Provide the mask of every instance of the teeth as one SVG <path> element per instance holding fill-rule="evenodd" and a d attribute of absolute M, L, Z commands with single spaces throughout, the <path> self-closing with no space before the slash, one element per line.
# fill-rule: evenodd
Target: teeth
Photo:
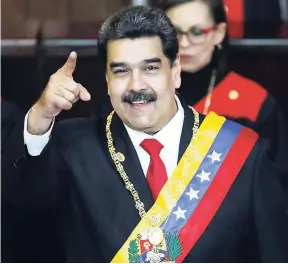
<path fill-rule="evenodd" d="M 141 100 L 143 101 L 135 101 L 131 103 L 133 104 L 143 104 L 148 102 L 145 100 Z"/>

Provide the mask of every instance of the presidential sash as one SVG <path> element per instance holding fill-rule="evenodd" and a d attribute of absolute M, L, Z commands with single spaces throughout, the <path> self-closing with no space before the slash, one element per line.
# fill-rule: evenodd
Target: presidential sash
<path fill-rule="evenodd" d="M 153 206 L 141 220 L 132 232 L 127 240 L 114 257 L 112 262 L 148 263 L 155 262 L 182 262 L 205 230 L 220 206 L 257 140 L 259 136 L 251 130 L 210 112 L 203 121 L 194 139 L 190 143 L 173 174 L 169 178 L 159 195 Z"/>

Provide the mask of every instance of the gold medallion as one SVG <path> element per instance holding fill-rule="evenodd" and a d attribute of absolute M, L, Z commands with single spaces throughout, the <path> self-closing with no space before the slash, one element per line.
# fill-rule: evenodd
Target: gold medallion
<path fill-rule="evenodd" d="M 120 162 L 124 162 L 125 161 L 125 157 L 124 154 L 123 154 L 120 152 L 118 152 L 117 155 L 117 157 Z"/>
<path fill-rule="evenodd" d="M 148 237 L 149 242 L 153 245 L 156 246 L 158 246 L 162 242 L 164 238 L 164 234 L 163 230 L 159 227 L 152 227 L 149 232 Z"/>

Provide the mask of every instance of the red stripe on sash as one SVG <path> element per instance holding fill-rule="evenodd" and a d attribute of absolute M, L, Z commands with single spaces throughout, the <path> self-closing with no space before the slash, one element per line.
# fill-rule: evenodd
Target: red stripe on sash
<path fill-rule="evenodd" d="M 258 135 L 250 129 L 243 127 L 231 148 L 214 178 L 210 186 L 192 215 L 179 233 L 180 240 L 183 242 L 183 252 L 176 260 L 177 263 L 182 262 L 204 232 L 219 208 L 224 199 L 250 153 L 258 138 Z"/>

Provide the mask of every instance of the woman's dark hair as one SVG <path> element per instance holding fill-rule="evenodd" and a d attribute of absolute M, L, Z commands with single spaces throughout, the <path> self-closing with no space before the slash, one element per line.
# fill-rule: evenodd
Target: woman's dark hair
<path fill-rule="evenodd" d="M 175 7 L 179 5 L 191 2 L 195 2 L 197 1 L 205 3 L 208 7 L 212 18 L 216 24 L 223 23 L 223 22 L 227 24 L 227 19 L 226 14 L 225 7 L 222 0 L 159 0 L 157 7 L 160 8 L 166 12 L 171 8 Z M 217 79 L 222 77 L 226 74 L 227 68 L 228 58 L 229 44 L 228 30 L 227 29 L 224 39 L 221 44 L 221 48 L 216 48 L 213 57 L 212 62 L 217 70 Z"/>
<path fill-rule="evenodd" d="M 100 31 L 98 47 L 100 56 L 106 66 L 107 60 L 107 45 L 109 40 L 118 40 L 127 38 L 132 39 L 144 37 L 151 37 L 158 36 L 161 40 L 164 54 L 169 60 L 172 66 L 178 54 L 179 48 L 176 30 L 163 10 L 147 6 L 135 6 L 120 11 L 108 18 L 103 24 Z"/>

